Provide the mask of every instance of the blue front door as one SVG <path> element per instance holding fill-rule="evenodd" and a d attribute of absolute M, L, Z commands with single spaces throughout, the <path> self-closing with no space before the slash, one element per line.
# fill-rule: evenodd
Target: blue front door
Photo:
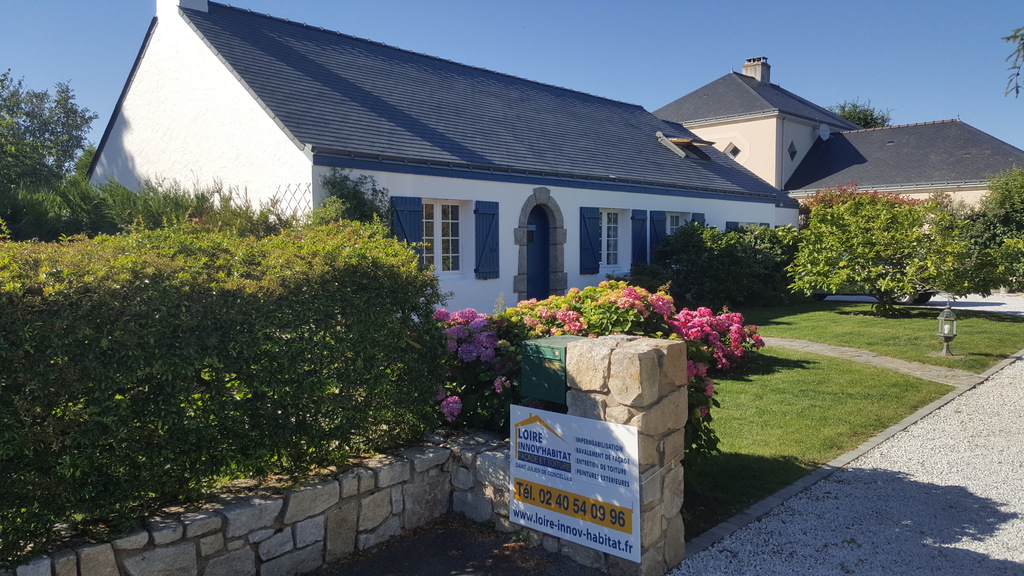
<path fill-rule="evenodd" d="M 530 212 L 527 222 L 527 299 L 535 298 L 539 300 L 546 299 L 550 294 L 549 282 L 550 270 L 550 236 L 549 221 L 545 210 L 540 206 L 535 206 Z"/>

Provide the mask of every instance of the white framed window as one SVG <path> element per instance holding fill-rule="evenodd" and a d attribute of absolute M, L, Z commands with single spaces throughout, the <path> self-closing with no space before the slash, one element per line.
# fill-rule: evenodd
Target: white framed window
<path fill-rule="evenodd" d="M 675 212 L 668 212 L 666 215 L 666 234 L 670 235 L 676 231 L 680 227 L 684 226 L 691 220 L 691 213 Z"/>
<path fill-rule="evenodd" d="M 461 203 L 446 201 L 423 199 L 423 264 L 433 266 L 436 273 L 462 272 L 462 242 L 463 238 L 462 219 L 465 211 Z"/>
<path fill-rule="evenodd" d="M 628 256 L 627 249 L 624 239 L 624 225 L 628 222 L 628 218 L 623 211 L 610 209 L 601 209 L 600 231 L 601 261 L 601 270 L 612 270 L 621 268 L 627 265 Z"/>

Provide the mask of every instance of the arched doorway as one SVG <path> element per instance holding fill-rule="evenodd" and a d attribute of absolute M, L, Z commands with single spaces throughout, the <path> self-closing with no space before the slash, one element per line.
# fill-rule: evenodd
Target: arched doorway
<path fill-rule="evenodd" d="M 527 299 L 535 298 L 539 300 L 545 299 L 551 295 L 550 286 L 550 226 L 547 214 L 543 206 L 538 205 L 533 207 L 529 214 L 526 227 L 527 231 L 526 247 L 527 255 L 527 286 L 526 295 Z"/>
<path fill-rule="evenodd" d="M 533 297 L 542 298 L 566 293 L 568 278 L 564 270 L 564 251 L 566 240 L 562 211 L 548 189 L 544 187 L 536 187 L 527 198 L 521 209 L 517 227 L 514 232 L 515 243 L 518 247 L 518 272 L 513 281 L 514 290 L 518 302 Z"/>

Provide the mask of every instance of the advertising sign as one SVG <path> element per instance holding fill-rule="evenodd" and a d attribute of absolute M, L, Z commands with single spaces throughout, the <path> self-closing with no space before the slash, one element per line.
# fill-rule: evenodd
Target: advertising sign
<path fill-rule="evenodd" d="M 639 449 L 636 428 L 512 405 L 511 410 L 510 485 L 510 519 L 515 523 L 636 562 L 640 561 Z"/>

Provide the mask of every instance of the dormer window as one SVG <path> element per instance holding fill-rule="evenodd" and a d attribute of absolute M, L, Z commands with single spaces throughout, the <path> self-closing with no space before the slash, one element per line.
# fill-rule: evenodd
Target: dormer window
<path fill-rule="evenodd" d="M 695 137 L 691 138 L 677 137 L 667 137 L 660 131 L 656 133 L 659 142 L 680 156 L 686 158 L 704 160 L 710 160 L 709 156 L 699 147 L 706 146 L 711 146 L 713 142 L 706 141 Z"/>

